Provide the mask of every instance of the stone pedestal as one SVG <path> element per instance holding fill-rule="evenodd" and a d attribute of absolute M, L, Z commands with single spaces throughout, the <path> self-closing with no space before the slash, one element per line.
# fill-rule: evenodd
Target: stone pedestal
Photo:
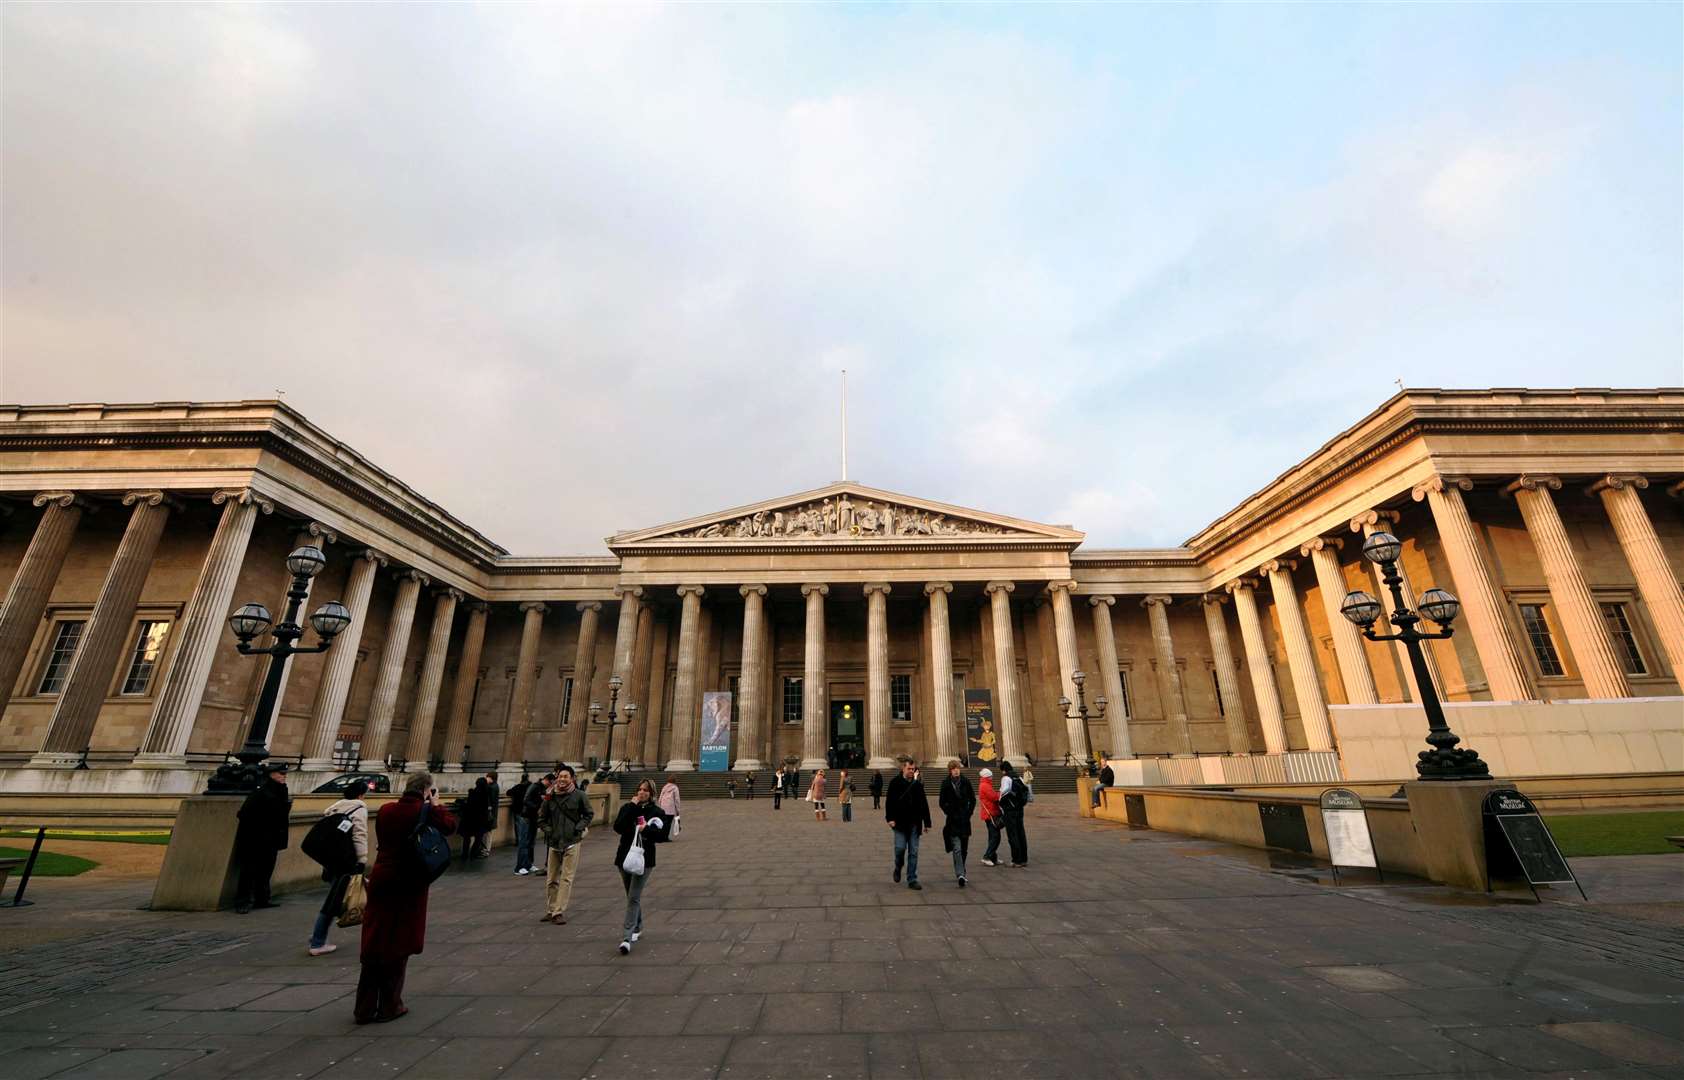
<path fill-rule="evenodd" d="M 1486 885 L 1486 857 L 1481 806 L 1486 794 L 1495 789 L 1512 787 L 1508 781 L 1411 781 L 1403 785 L 1414 829 L 1425 857 L 1428 877 L 1435 882 L 1470 889 L 1484 889 Z"/>
<path fill-rule="evenodd" d="M 151 902 L 152 910 L 216 911 L 230 905 L 237 885 L 237 870 L 233 858 L 234 839 L 244 795 L 207 795 L 188 798 L 181 801 Z"/>

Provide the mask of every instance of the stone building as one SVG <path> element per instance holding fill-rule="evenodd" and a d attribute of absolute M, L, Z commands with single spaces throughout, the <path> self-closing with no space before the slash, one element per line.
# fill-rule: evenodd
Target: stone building
<path fill-rule="evenodd" d="M 875 764 L 901 752 L 942 759 L 962 752 L 964 691 L 987 690 L 1005 754 L 1055 762 L 1108 749 L 1132 782 L 1229 782 L 1405 776 L 1420 740 L 1419 692 L 1397 647 L 1366 641 L 1336 611 L 1348 588 L 1383 594 L 1358 549 L 1365 532 L 1385 527 L 1403 538 L 1409 588 L 1448 587 L 1463 601 L 1455 637 L 1431 644 L 1431 675 L 1457 729 L 1506 775 L 1684 769 L 1684 600 L 1684 390 L 1405 390 L 1175 549 L 1112 550 L 1084 548 L 1081 531 L 844 483 L 608 538 L 601 556 L 517 557 L 280 402 L 0 407 L 0 579 L 9 583 L 0 617 L 0 789 L 189 791 L 245 737 L 263 665 L 237 653 L 225 619 L 245 599 L 282 607 L 286 552 L 309 542 L 328 555 L 310 600 L 343 599 L 355 621 L 330 651 L 291 662 L 270 746 L 312 770 L 587 761 L 607 754 L 609 681 L 619 679 L 613 757 L 679 770 L 696 764 L 702 693 L 733 691 L 732 754 L 737 769 L 856 751 Z M 1086 700 L 1109 699 L 1104 718 L 1070 719 L 1058 701 L 1078 698 L 1076 672 Z"/>

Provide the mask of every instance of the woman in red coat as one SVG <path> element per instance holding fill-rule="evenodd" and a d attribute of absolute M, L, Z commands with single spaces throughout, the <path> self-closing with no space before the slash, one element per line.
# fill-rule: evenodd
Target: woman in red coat
<path fill-rule="evenodd" d="M 361 936 L 361 973 L 355 998 L 354 1019 L 358 1024 L 393 1021 L 407 1012 L 401 996 L 409 956 L 423 952 L 429 883 L 412 868 L 409 840 L 425 808 L 428 823 L 448 836 L 458 827 L 454 816 L 439 803 L 430 773 L 412 774 L 400 799 L 379 809 L 375 822 L 377 857 L 367 879 L 367 894 Z"/>

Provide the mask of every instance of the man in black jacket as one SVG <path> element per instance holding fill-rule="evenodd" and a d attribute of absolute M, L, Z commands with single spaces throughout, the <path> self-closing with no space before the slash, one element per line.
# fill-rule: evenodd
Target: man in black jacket
<path fill-rule="evenodd" d="M 246 797 L 239 812 L 234 849 L 239 871 L 235 902 L 236 913 L 249 913 L 254 907 L 265 908 L 278 906 L 271 901 L 270 882 L 279 850 L 287 848 L 290 811 L 290 799 L 286 783 L 287 765 L 283 762 L 272 762 L 262 785 Z"/>
<path fill-rule="evenodd" d="M 911 757 L 903 755 L 898 758 L 901 772 L 889 783 L 884 806 L 885 817 L 894 834 L 894 863 L 893 880 L 898 883 L 901 879 L 903 861 L 906 867 L 908 888 L 921 891 L 917 876 L 919 842 L 922 832 L 931 827 L 931 816 L 926 792 L 920 779 L 916 778 L 916 763 Z"/>
<path fill-rule="evenodd" d="M 1109 762 L 1108 755 L 1101 753 L 1101 764 L 1095 784 L 1092 790 L 1092 807 L 1098 809 L 1102 800 L 1102 790 L 1115 785 L 1115 776 L 1114 771 Z"/>

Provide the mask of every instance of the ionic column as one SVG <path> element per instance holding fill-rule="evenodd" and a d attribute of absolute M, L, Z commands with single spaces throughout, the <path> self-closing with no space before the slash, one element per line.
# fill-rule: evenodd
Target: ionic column
<path fill-rule="evenodd" d="M 1237 668 L 1233 657 L 1222 605 L 1226 597 L 1213 594 L 1203 597 L 1203 610 L 1211 647 L 1218 688 L 1222 697 L 1224 717 L 1230 752 L 1236 754 L 1248 754 L 1251 750 L 1249 732 L 1246 725 L 1243 701 L 1239 691 Z"/>
<path fill-rule="evenodd" d="M 590 725 L 589 707 L 591 700 L 596 658 L 596 641 L 602 604 L 597 601 L 576 603 L 580 619 L 573 672 L 574 688 L 569 710 L 568 727 L 564 740 L 564 756 L 577 763 L 583 763 L 588 740 L 587 730 Z"/>
<path fill-rule="evenodd" d="M 998 696 L 997 709 L 1003 757 L 1017 767 L 1027 763 L 1022 752 L 1022 723 L 1016 690 L 1015 646 L 1009 597 L 1016 585 L 1009 581 L 990 581 L 985 586 L 985 592 L 990 598 Z"/>
<path fill-rule="evenodd" d="M 613 592 L 620 600 L 617 617 L 610 675 L 619 677 L 621 681 L 618 712 L 626 717 L 625 706 L 636 701 L 636 693 L 631 676 L 635 660 L 637 624 L 643 590 L 639 585 L 615 585 Z M 598 725 L 593 725 L 587 736 L 586 758 L 601 750 L 606 756 L 609 733 L 606 725 L 601 732 L 594 730 Z M 637 715 L 635 709 L 630 717 Z"/>
<path fill-rule="evenodd" d="M 645 718 L 643 753 L 642 760 L 647 768 L 658 768 L 665 758 L 661 751 L 661 742 L 663 714 L 670 711 L 666 676 L 668 655 L 675 649 L 675 631 L 667 611 L 663 610 L 660 616 L 652 625 L 651 644 L 645 695 L 646 704 L 641 709 Z M 651 609 L 645 604 L 645 612 Z"/>
<path fill-rule="evenodd" d="M 1120 666 L 1116 650 L 1112 613 L 1115 596 L 1090 596 L 1089 598 L 1101 677 L 1108 703 L 1106 714 L 1112 758 L 1131 760 L 1134 756 L 1129 728 L 1130 718 L 1120 672 Z"/>
<path fill-rule="evenodd" d="M 362 757 L 359 767 L 366 771 L 382 771 L 386 768 L 387 747 L 417 602 L 421 588 L 429 582 L 427 576 L 414 569 L 406 569 L 397 574 L 399 583 L 388 625 L 361 745 Z"/>
<path fill-rule="evenodd" d="M 524 763 L 526 735 L 529 728 L 543 618 L 549 609 L 543 602 L 524 602 L 519 607 L 524 616 L 508 722 L 505 733 L 502 756 L 497 770 L 501 773 L 520 773 Z M 582 694 L 576 680 L 574 692 L 575 704 Z"/>
<path fill-rule="evenodd" d="M 679 649 L 675 676 L 669 754 L 666 771 L 694 771 L 695 735 L 699 701 L 697 693 L 698 640 L 703 585 L 681 585 L 676 589 L 682 605 L 680 618 Z"/>
<path fill-rule="evenodd" d="M 890 715 L 889 660 L 886 614 L 886 598 L 892 587 L 885 583 L 871 583 L 864 586 L 868 612 L 867 673 L 867 704 L 866 708 L 868 769 L 892 768 L 894 763 L 888 752 Z"/>
<path fill-rule="evenodd" d="M 952 591 L 951 582 L 927 582 L 923 589 L 928 599 L 931 650 L 932 706 L 935 714 L 933 718 L 937 761 L 944 768 L 947 761 L 961 757 L 960 723 L 954 710 L 951 635 L 947 597 Z"/>
<path fill-rule="evenodd" d="M 639 601 L 631 674 L 627 681 L 629 698 L 637 703 L 638 709 L 628 727 L 628 743 L 627 758 L 639 766 L 653 759 L 643 756 L 644 733 L 650 721 L 652 696 L 647 691 L 651 661 L 653 629 L 653 610 Z"/>
<path fill-rule="evenodd" d="M 1536 697 L 1518 645 L 1510 632 L 1500 591 L 1496 588 L 1462 494 L 1474 486 L 1470 479 L 1435 476 L 1412 489 L 1413 500 L 1427 502 L 1449 567 L 1458 599 L 1493 701 L 1523 701 Z"/>
<path fill-rule="evenodd" d="M 1155 595 L 1142 598 L 1141 604 L 1148 612 L 1157 664 L 1160 693 L 1163 701 L 1167 734 L 1172 756 L 1190 756 L 1194 754 L 1186 711 L 1184 692 L 1174 650 L 1173 641 L 1167 619 L 1167 606 L 1173 602 L 1172 596 Z"/>
<path fill-rule="evenodd" d="M 191 597 L 181 619 L 169 666 L 163 677 L 143 741 L 132 765 L 143 768 L 185 768 L 186 753 L 220 637 L 225 631 L 233 592 L 258 515 L 271 513 L 274 505 L 248 489 L 215 491 L 211 501 L 224 508 Z"/>
<path fill-rule="evenodd" d="M 763 584 L 749 584 L 738 587 L 744 602 L 741 661 L 738 683 L 739 705 L 738 756 L 734 766 L 736 770 L 761 769 L 765 765 L 758 757 L 762 734 L 763 690 L 765 679 L 764 657 L 765 653 L 764 603 L 767 587 Z"/>
<path fill-rule="evenodd" d="M 805 602 L 804 671 L 803 678 L 803 756 L 799 767 L 804 770 L 823 768 L 827 766 L 828 718 L 826 714 L 826 646 L 825 597 L 828 593 L 828 585 L 821 583 L 808 583 L 800 586 Z"/>
<path fill-rule="evenodd" d="M 325 553 L 327 547 L 337 541 L 337 532 L 313 520 L 299 530 L 293 542 L 293 549 L 309 546 L 317 547 Z M 278 725 L 280 711 L 285 701 L 286 689 L 297 662 L 289 662 L 282 670 L 274 700 L 275 716 L 269 740 L 273 741 L 275 729 Z M 310 611 L 309 602 L 316 578 L 306 579 L 304 599 L 300 603 L 301 614 Z M 258 699 L 254 698 L 249 704 L 241 720 L 248 731 L 255 717 Z M 287 589 L 283 591 L 276 605 L 271 610 L 277 614 L 285 611 L 290 600 Z"/>
<path fill-rule="evenodd" d="M 1080 760 L 1086 760 L 1089 755 L 1088 738 L 1080 715 L 1071 716 L 1077 697 L 1077 688 L 1074 676 L 1079 669 L 1074 623 L 1070 598 L 1076 586 L 1075 580 L 1048 583 L 1047 587 L 1052 603 L 1056 646 L 1064 697 L 1073 704 L 1063 712 L 1067 730 L 1068 752 Z"/>
<path fill-rule="evenodd" d="M 1398 512 L 1386 510 L 1371 510 L 1353 517 L 1349 525 L 1353 532 L 1360 533 L 1366 538 L 1376 532 L 1392 530 L 1399 518 Z M 1407 647 L 1400 641 L 1394 641 L 1394 647 L 1399 667 L 1405 674 L 1412 701 L 1419 702 L 1424 699 Z M 1396 607 L 1390 588 L 1384 581 L 1383 570 L 1376 564 L 1369 563 L 1375 584 L 1375 593 L 1381 602 L 1388 625 Z M 1422 643 L 1421 652 L 1432 680 L 1435 691 L 1442 700 L 1443 683 L 1433 651 L 1427 643 Z M 1418 606 L 1400 555 L 1396 565 L 1405 605 L 1414 610 Z"/>
<path fill-rule="evenodd" d="M 424 770 L 428 760 L 446 656 L 456 608 L 466 595 L 453 588 L 446 588 L 438 593 L 409 729 L 406 757 L 409 772 Z"/>
<path fill-rule="evenodd" d="M 1522 475 L 1504 489 L 1514 495 L 1539 558 L 1549 591 L 1577 664 L 1588 697 L 1607 699 L 1632 696 L 1630 687 L 1614 648 L 1600 609 L 1589 588 L 1549 492 L 1561 488 L 1560 478 L 1547 475 Z"/>
<path fill-rule="evenodd" d="M 1331 724 L 1319 680 L 1313 646 L 1291 577 L 1291 570 L 1297 565 L 1291 560 L 1269 560 L 1260 568 L 1269 578 L 1278 614 L 1301 719 L 1304 727 L 1308 751 L 1332 750 Z"/>
<path fill-rule="evenodd" d="M 1267 647 L 1265 631 L 1255 598 L 1255 580 L 1247 578 L 1241 578 L 1227 584 L 1226 589 L 1234 598 L 1265 744 L 1265 752 L 1269 754 L 1285 753 L 1287 746 L 1283 712 L 1274 670 Z"/>
<path fill-rule="evenodd" d="M 81 497 L 69 492 L 45 492 L 34 496 L 34 505 L 45 508 L 21 563 L 7 591 L 0 613 L 0 717 L 4 713 L 16 687 L 26 658 L 82 516 L 90 507 Z"/>
<path fill-rule="evenodd" d="M 355 556 L 343 601 L 351 615 L 351 622 L 328 650 L 304 747 L 304 755 L 301 767 L 305 770 L 328 770 L 334 768 L 333 747 L 338 735 L 356 666 L 362 630 L 366 622 L 370 596 L 377 570 L 387 564 L 387 557 L 373 549 L 364 549 Z"/>
<path fill-rule="evenodd" d="M 1590 486 L 1588 492 L 1599 496 L 1609 517 L 1670 662 L 1675 677 L 1684 684 L 1684 597 L 1637 490 L 1648 487 L 1648 480 L 1643 476 L 1609 474 Z"/>
<path fill-rule="evenodd" d="M 1364 641 L 1356 626 L 1343 617 L 1340 606 L 1348 590 L 1337 554 L 1343 543 L 1336 538 L 1317 537 L 1301 546 L 1301 555 L 1310 556 L 1319 587 L 1348 704 L 1370 705 L 1378 703 L 1378 697 L 1372 673 L 1365 654 Z"/>
<path fill-rule="evenodd" d="M 445 760 L 444 772 L 459 772 L 463 769 L 457 756 L 465 749 L 490 606 L 482 601 L 468 604 L 469 614 L 458 664 L 446 732 L 439 755 Z"/>
<path fill-rule="evenodd" d="M 173 503 L 159 490 L 126 493 L 123 504 L 134 508 L 75 654 L 63 689 L 57 700 L 41 750 L 30 762 L 31 767 L 74 767 L 89 743 L 129 632 L 140 595 Z"/>

